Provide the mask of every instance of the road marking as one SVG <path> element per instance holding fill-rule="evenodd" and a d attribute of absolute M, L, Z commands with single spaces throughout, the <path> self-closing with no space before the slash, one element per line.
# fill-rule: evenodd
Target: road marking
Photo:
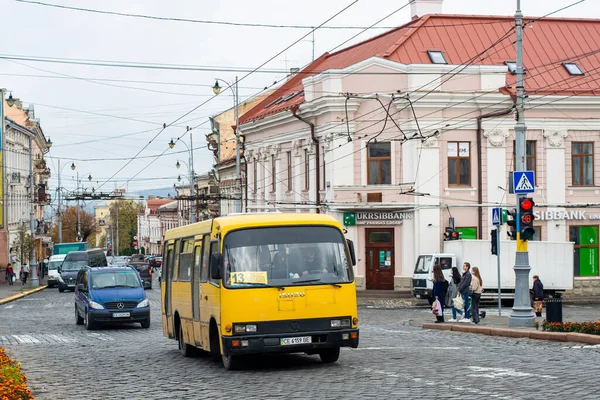
<path fill-rule="evenodd" d="M 597 345 L 584 345 L 568 346 L 562 347 L 565 349 L 593 349 L 600 348 L 600 344 L 595 344 Z"/>
<path fill-rule="evenodd" d="M 47 304 L 43 307 L 48 308 L 53 307 L 54 304 L 53 303 L 49 303 Z"/>
<path fill-rule="evenodd" d="M 4 308 L 7 309 L 9 309 L 14 307 L 14 305 L 8 305 Z"/>
<path fill-rule="evenodd" d="M 66 303 L 65 302 L 64 307 L 68 307 L 72 305 L 72 303 Z"/>
<path fill-rule="evenodd" d="M 494 368 L 488 367 L 468 366 L 467 368 L 478 373 L 466 375 L 472 377 L 485 377 L 495 379 L 493 378 L 516 377 L 534 377 L 550 379 L 558 379 L 558 377 L 549 375 L 542 375 L 533 373 L 516 371 L 517 370 L 506 368 Z"/>
<path fill-rule="evenodd" d="M 365 368 L 353 366 L 349 367 L 367 374 L 377 374 L 389 377 L 404 379 L 427 386 L 432 386 L 443 387 L 443 388 L 456 390 L 464 393 L 466 392 L 474 394 L 496 398 L 504 400 L 508 400 L 513 399 L 513 397 L 497 394 L 470 387 L 463 387 L 437 380 L 431 380 L 415 377 L 405 373 L 397 373 L 388 371 L 372 369 L 373 368 Z"/>
<path fill-rule="evenodd" d="M 387 347 L 360 347 L 355 349 L 349 348 L 343 348 L 349 350 L 398 350 L 396 349 L 412 350 L 416 348 L 423 350 L 453 350 L 470 349 L 470 347 L 433 347 L 411 346 L 391 346 Z"/>
<path fill-rule="evenodd" d="M 366 331 L 379 331 L 392 333 L 413 334 L 417 333 L 417 331 L 397 330 L 382 328 L 380 327 L 371 326 L 367 327 L 362 327 L 361 330 Z"/>
<path fill-rule="evenodd" d="M 113 341 L 116 339 L 105 334 L 99 333 L 87 333 L 87 336 L 95 338 L 100 340 L 107 341 Z"/>
<path fill-rule="evenodd" d="M 34 338 L 30 335 L 11 335 L 20 343 L 24 343 L 22 344 L 29 343 L 40 343 L 40 341 L 39 340 Z"/>

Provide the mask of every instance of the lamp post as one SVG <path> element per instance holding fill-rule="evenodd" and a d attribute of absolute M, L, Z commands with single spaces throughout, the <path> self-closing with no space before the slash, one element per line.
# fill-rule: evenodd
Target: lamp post
<path fill-rule="evenodd" d="M 219 85 L 219 81 L 224 83 L 232 90 L 234 99 L 235 133 L 236 143 L 236 190 L 237 194 L 236 199 L 236 212 L 240 214 L 242 210 L 241 191 L 241 168 L 240 149 L 241 145 L 240 141 L 239 124 L 239 109 L 238 86 L 238 78 L 236 75 L 234 84 L 233 86 L 223 79 L 217 78 L 213 87 L 214 94 L 217 95 L 221 92 L 221 88 Z"/>
<path fill-rule="evenodd" d="M 82 242 L 81 227 L 80 211 L 79 186 L 80 182 L 79 177 L 79 172 L 77 172 L 77 182 L 76 180 L 77 186 L 76 190 L 77 192 L 77 236 L 76 240 L 79 242 Z M 88 179 L 91 183 L 92 178 L 91 174 L 88 174 Z"/>
<path fill-rule="evenodd" d="M 8 203 L 5 196 L 6 192 L 5 190 L 4 179 L 6 176 L 6 166 L 5 157 L 2 157 L 1 161 L 2 175 L 0 182 L 2 182 L 0 189 L 0 198 L 1 202 L 0 209 L 0 226 L 4 226 L 8 227 L 8 223 L 7 208 L 6 204 Z M 0 88 L 1 101 L 0 102 L 0 154 L 5 147 L 5 125 L 4 102 L 6 91 L 4 88 Z M 15 102 L 11 93 L 6 100 L 7 106 L 12 107 Z M 7 239 L 6 255 L 8 256 L 10 248 L 10 244 Z"/>
<path fill-rule="evenodd" d="M 57 158 L 58 166 L 58 212 L 57 210 L 58 218 L 58 235 L 59 243 L 62 243 L 62 219 L 61 208 L 62 204 L 61 191 L 61 176 L 62 170 L 67 164 L 66 164 L 61 167 L 61 160 Z M 75 164 L 72 162 L 71 166 L 71 170 L 75 170 L 76 168 Z"/>
<path fill-rule="evenodd" d="M 191 130 L 189 126 L 186 128 L 190 135 L 190 147 L 183 141 L 181 141 L 189 151 L 189 165 L 187 163 L 190 186 L 190 201 L 189 218 L 191 223 L 196 222 L 196 217 L 193 211 L 193 206 L 195 203 L 195 186 L 194 178 L 195 174 L 194 172 L 193 149 L 193 140 Z M 175 148 L 175 143 L 172 138 L 168 144 L 171 149 Z M 181 165 L 178 160 L 175 166 L 179 169 Z M 178 181 L 181 181 L 180 177 L 178 177 Z"/>

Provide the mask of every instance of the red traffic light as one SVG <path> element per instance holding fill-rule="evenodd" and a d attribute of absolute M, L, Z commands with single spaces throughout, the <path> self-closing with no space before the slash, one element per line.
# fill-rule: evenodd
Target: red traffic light
<path fill-rule="evenodd" d="M 522 211 L 529 211 L 533 208 L 534 204 L 533 200 L 527 198 L 523 200 L 522 201 L 520 205 Z"/>

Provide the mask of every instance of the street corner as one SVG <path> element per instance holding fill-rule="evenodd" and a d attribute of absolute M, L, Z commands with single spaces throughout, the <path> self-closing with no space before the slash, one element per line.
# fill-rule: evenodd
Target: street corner
<path fill-rule="evenodd" d="M 22 298 L 41 291 L 45 290 L 47 287 L 47 285 L 43 285 L 33 289 L 25 290 L 10 296 L 0 299 L 0 305 L 3 305 Z"/>

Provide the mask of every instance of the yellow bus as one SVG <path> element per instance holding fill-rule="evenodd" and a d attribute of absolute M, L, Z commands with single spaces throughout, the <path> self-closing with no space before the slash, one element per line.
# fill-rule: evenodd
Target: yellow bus
<path fill-rule="evenodd" d="M 338 361 L 341 347 L 358 348 L 359 336 L 356 291 L 352 267 L 356 264 L 354 245 L 350 240 L 345 240 L 342 227 L 334 218 L 322 214 L 292 213 L 230 215 L 169 230 L 165 233 L 161 286 L 163 335 L 177 340 L 182 356 L 190 356 L 194 350 L 199 349 L 209 352 L 215 361 L 221 361 L 226 369 L 238 369 L 242 355 L 272 352 L 318 354 L 325 364 Z"/>

